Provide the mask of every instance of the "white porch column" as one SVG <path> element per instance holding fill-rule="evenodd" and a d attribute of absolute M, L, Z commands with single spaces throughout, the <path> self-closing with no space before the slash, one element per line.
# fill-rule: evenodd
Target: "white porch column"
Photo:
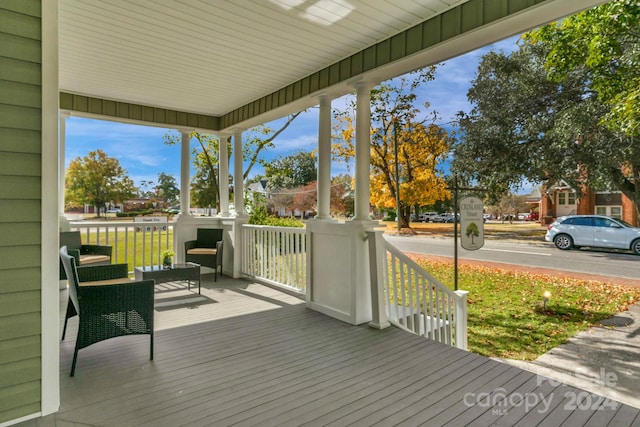
<path fill-rule="evenodd" d="M 322 220 L 326 220 L 331 219 L 330 210 L 331 163 L 331 99 L 326 95 L 321 95 L 319 98 L 320 103 L 318 133 L 318 168 L 317 177 L 318 211 L 315 219 Z"/>
<path fill-rule="evenodd" d="M 58 0 L 38 2 L 41 9 L 42 58 L 41 127 L 41 183 L 40 232 L 41 245 L 40 250 L 40 351 L 42 356 L 36 363 L 40 363 L 41 373 L 40 381 L 41 395 L 40 407 L 31 409 L 36 413 L 22 418 L 21 421 L 38 416 L 45 416 L 60 410 L 60 346 L 59 313 L 60 291 L 55 282 L 59 274 L 59 213 L 59 177 L 65 169 L 59 170 L 60 124 L 59 107 Z M 35 286 L 36 278 L 29 280 Z M 18 420 L 9 420 L 8 425 Z"/>
<path fill-rule="evenodd" d="M 245 216 L 244 207 L 243 169 L 242 140 L 242 129 L 234 129 L 233 143 L 234 143 L 233 149 L 234 167 L 234 200 L 236 216 Z"/>
<path fill-rule="evenodd" d="M 223 217 L 230 217 L 229 208 L 229 188 L 228 184 L 229 172 L 228 141 L 230 134 L 224 133 L 218 133 L 219 143 L 219 177 L 220 212 L 217 215 Z"/>
<path fill-rule="evenodd" d="M 369 221 L 369 208 L 370 184 L 369 180 L 370 170 L 370 123 L 371 119 L 370 102 L 370 91 L 371 85 L 366 82 L 362 81 L 356 83 L 357 96 L 356 117 L 356 137 L 355 160 L 356 158 L 355 185 L 354 220 L 359 221 Z"/>
<path fill-rule="evenodd" d="M 182 136 L 181 147 L 181 158 L 180 191 L 180 215 L 190 215 L 189 211 L 190 205 L 190 148 L 191 130 L 180 130 Z"/>
<path fill-rule="evenodd" d="M 59 181 L 58 186 L 58 194 L 59 198 L 58 202 L 59 212 L 59 225 L 60 231 L 69 231 L 70 227 L 69 222 L 65 215 L 65 181 L 66 171 L 65 158 L 66 136 L 66 120 L 70 117 L 70 113 L 61 111 L 59 114 L 59 147 L 58 158 L 59 164 L 58 166 L 59 170 L 58 177 Z"/>

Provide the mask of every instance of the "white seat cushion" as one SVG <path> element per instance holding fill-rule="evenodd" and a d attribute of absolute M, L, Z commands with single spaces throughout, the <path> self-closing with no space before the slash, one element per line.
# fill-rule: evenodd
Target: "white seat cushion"
<path fill-rule="evenodd" d="M 194 248 L 187 250 L 187 254 L 194 255 L 216 255 L 217 253 L 217 249 L 213 248 Z"/>
<path fill-rule="evenodd" d="M 80 265 L 95 264 L 95 263 L 108 262 L 110 261 L 110 257 L 106 255 L 80 255 Z"/>

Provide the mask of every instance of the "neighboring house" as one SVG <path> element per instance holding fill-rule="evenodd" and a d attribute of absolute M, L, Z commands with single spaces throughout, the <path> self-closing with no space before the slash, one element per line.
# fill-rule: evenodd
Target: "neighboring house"
<path fill-rule="evenodd" d="M 620 191 L 598 191 L 588 188 L 582 189 L 582 193 L 579 197 L 575 190 L 562 181 L 556 185 L 547 186 L 543 185 L 543 195 L 540 201 L 540 222 L 549 223 L 555 218 L 566 215 L 577 214 L 600 214 L 623 220 L 635 226 L 638 226 L 637 211 L 633 202 Z"/>
<path fill-rule="evenodd" d="M 124 203 L 124 211 L 137 211 L 146 209 L 152 205 L 153 200 L 148 198 L 133 198 L 135 199 L 126 200 Z"/>

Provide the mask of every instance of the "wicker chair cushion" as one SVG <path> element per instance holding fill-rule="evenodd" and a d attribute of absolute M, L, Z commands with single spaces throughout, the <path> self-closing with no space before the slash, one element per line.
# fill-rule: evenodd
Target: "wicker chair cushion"
<path fill-rule="evenodd" d="M 213 248 L 193 248 L 187 250 L 187 254 L 192 255 L 216 255 L 217 253 L 217 249 Z"/>
<path fill-rule="evenodd" d="M 88 254 L 90 255 L 80 255 L 80 264 L 82 265 L 86 265 L 98 263 L 110 263 L 111 259 L 111 257 L 110 256 L 102 255 L 94 255 Z"/>
<path fill-rule="evenodd" d="M 114 279 L 102 280 L 96 281 L 92 281 L 80 282 L 79 285 L 80 287 L 93 286 L 99 286 L 117 284 L 121 284 L 134 281 L 134 279 L 128 278 L 118 278 Z"/>

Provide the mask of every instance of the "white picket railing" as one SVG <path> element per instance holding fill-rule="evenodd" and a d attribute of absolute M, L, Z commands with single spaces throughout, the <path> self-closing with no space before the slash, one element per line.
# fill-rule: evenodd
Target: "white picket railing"
<path fill-rule="evenodd" d="M 384 324 L 386 319 L 392 324 L 413 333 L 466 350 L 467 346 L 467 291 L 453 291 L 439 281 L 375 232 L 368 232 L 370 255 L 374 324 Z"/>
<path fill-rule="evenodd" d="M 300 293 L 305 293 L 307 286 L 307 243 L 306 230 L 302 228 L 276 227 L 257 225 L 243 225 L 243 244 L 242 271 L 244 275 L 278 286 L 282 286 Z"/>
<path fill-rule="evenodd" d="M 127 263 L 131 271 L 136 267 L 141 267 L 161 264 L 161 253 L 166 249 L 173 249 L 173 223 L 169 222 L 145 223 L 129 221 L 93 222 L 84 221 L 70 223 L 70 230 L 74 231 L 79 230 L 83 244 L 112 245 L 112 263 Z"/>

